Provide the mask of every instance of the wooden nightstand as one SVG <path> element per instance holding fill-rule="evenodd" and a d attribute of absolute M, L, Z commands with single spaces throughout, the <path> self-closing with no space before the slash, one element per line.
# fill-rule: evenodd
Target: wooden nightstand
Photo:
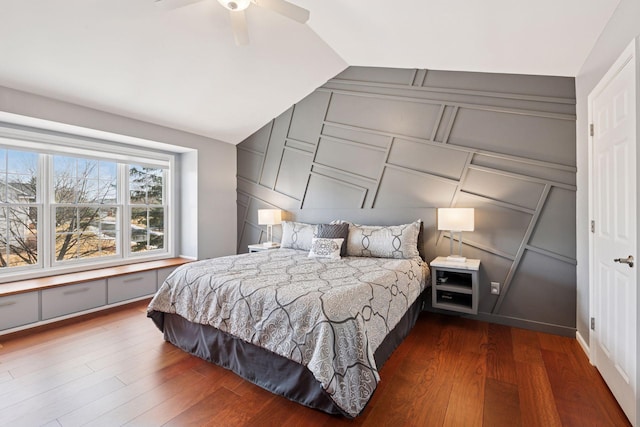
<path fill-rule="evenodd" d="M 432 307 L 437 308 L 464 313 L 477 314 L 478 308 L 478 280 L 480 260 L 476 259 L 468 259 L 464 262 L 457 262 L 447 261 L 447 257 L 438 257 L 430 263 L 432 270 Z"/>
<path fill-rule="evenodd" d="M 276 249 L 280 248 L 280 247 L 279 243 L 277 246 L 266 247 L 259 243 L 257 244 L 252 244 L 248 245 L 248 247 L 249 253 L 265 251 L 265 250 Z"/>

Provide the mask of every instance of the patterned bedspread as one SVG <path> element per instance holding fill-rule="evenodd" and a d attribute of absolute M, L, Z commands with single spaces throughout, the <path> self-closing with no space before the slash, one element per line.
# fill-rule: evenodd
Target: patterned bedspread
<path fill-rule="evenodd" d="M 149 305 L 148 311 L 175 313 L 194 323 L 207 324 L 301 364 L 308 368 L 337 405 L 348 415 L 357 416 L 365 406 L 377 386 L 379 376 L 373 355 L 384 338 L 396 325 L 424 288 L 428 270 L 426 264 L 419 259 L 393 259 L 350 257 L 335 260 L 308 258 L 306 250 L 280 249 L 199 261 L 181 266 L 169 276 Z"/>

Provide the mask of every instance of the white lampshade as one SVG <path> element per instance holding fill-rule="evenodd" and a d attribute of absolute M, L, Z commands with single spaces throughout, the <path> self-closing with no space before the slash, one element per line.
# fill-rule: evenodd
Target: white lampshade
<path fill-rule="evenodd" d="M 459 232 L 460 231 L 474 231 L 474 208 L 438 208 L 438 220 L 437 222 L 438 230 L 446 230 Z"/>
<path fill-rule="evenodd" d="M 282 220 L 282 211 L 279 209 L 258 209 L 258 225 L 273 225 L 280 224 Z"/>

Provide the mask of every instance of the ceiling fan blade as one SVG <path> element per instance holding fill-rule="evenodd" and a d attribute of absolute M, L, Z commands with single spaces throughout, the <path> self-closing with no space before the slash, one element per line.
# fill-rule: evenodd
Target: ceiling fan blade
<path fill-rule="evenodd" d="M 249 37 L 246 19 L 246 16 L 244 10 L 239 11 L 230 11 L 231 24 L 236 44 L 237 46 L 246 45 L 249 43 Z"/>
<path fill-rule="evenodd" d="M 192 4 L 202 0 L 155 0 L 156 5 L 165 9 L 170 10 L 178 8 Z"/>
<path fill-rule="evenodd" d="M 283 0 L 251 0 L 257 5 L 264 8 L 269 9 L 284 16 L 303 24 L 308 21 L 310 13 L 308 10 Z"/>

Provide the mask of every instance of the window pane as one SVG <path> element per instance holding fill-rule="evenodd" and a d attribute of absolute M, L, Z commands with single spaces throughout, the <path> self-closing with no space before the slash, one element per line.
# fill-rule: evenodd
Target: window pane
<path fill-rule="evenodd" d="M 150 244 L 152 247 L 152 249 L 160 249 L 164 248 L 164 208 L 151 208 L 149 211 L 149 222 Z"/>
<path fill-rule="evenodd" d="M 120 230 L 118 222 L 118 208 L 112 208 L 110 209 L 101 209 L 100 220 L 100 231 L 103 235 L 108 236 L 112 238 L 116 237 Z"/>
<path fill-rule="evenodd" d="M 99 167 L 100 161 L 91 159 L 78 159 L 78 177 L 85 179 L 99 179 Z"/>
<path fill-rule="evenodd" d="M 38 263 L 37 240 L 37 207 L 23 207 L 0 208 L 0 267 L 15 267 L 31 265 Z"/>
<path fill-rule="evenodd" d="M 0 202 L 8 205 L 0 209 L 0 267 L 21 267 L 38 263 L 38 242 L 37 238 L 38 220 L 37 192 L 38 162 L 38 153 L 7 149 L 0 149 Z"/>
<path fill-rule="evenodd" d="M 151 250 L 164 249 L 164 208 L 133 208 L 131 211 L 131 248 L 132 252 L 141 252 Z"/>
<path fill-rule="evenodd" d="M 132 252 L 138 252 L 147 250 L 147 221 L 148 223 L 147 214 L 147 208 L 133 208 L 131 211 L 131 219 L 130 223 L 131 231 L 131 248 Z"/>
<path fill-rule="evenodd" d="M 20 207 L 8 209 L 9 215 L 9 263 L 9 267 L 22 266 L 36 264 L 38 260 L 37 243 L 37 207 Z"/>
<path fill-rule="evenodd" d="M 78 245 L 78 235 L 74 233 L 56 233 L 56 260 L 59 261 L 71 259 L 75 259 L 77 251 Z"/>
<path fill-rule="evenodd" d="M 36 176 L 34 170 L 34 174 L 8 174 L 6 179 L 8 185 L 7 189 L 8 191 L 7 195 L 9 203 L 32 203 L 36 202 Z"/>
<path fill-rule="evenodd" d="M 100 203 L 109 204 L 115 204 L 117 201 L 117 182 L 115 178 L 112 180 L 99 180 L 99 197 Z"/>
<path fill-rule="evenodd" d="M 38 155 L 34 153 L 14 150 L 1 150 L 3 153 L 0 159 L 2 161 L 0 175 L 0 202 L 11 203 L 32 203 L 36 202 L 37 187 Z"/>
<path fill-rule="evenodd" d="M 79 217 L 79 232 L 85 232 L 89 231 L 92 232 L 98 230 L 99 217 L 100 209 L 95 208 L 91 207 L 83 207 L 78 209 Z"/>
<path fill-rule="evenodd" d="M 114 255 L 118 253 L 118 240 L 119 229 L 117 225 L 118 207 L 102 208 L 81 206 L 83 207 L 56 207 L 56 260 L 61 261 L 75 259 L 80 259 Z"/>
<path fill-rule="evenodd" d="M 103 243 L 108 242 L 100 238 L 99 234 L 93 232 L 81 233 L 79 239 L 80 244 L 78 254 L 78 258 L 92 258 L 111 255 L 115 254 L 115 244 L 111 243 L 112 244 L 103 245 Z"/>
<path fill-rule="evenodd" d="M 54 156 L 54 190 L 56 203 L 105 203 L 107 197 L 114 203 L 117 195 L 116 184 L 116 178 L 117 162 L 112 162 L 61 156 Z"/>
<path fill-rule="evenodd" d="M 38 154 L 33 152 L 20 151 L 16 150 L 7 150 L 7 167 L 6 169 L 8 173 L 28 175 L 32 176 L 36 174 L 37 168 Z"/>
<path fill-rule="evenodd" d="M 163 200 L 163 169 L 159 168 L 153 168 L 131 165 L 129 168 L 129 178 L 130 200 L 131 204 L 162 204 Z"/>
<path fill-rule="evenodd" d="M 54 181 L 53 181 L 55 196 L 55 202 L 60 203 L 73 203 L 76 201 L 75 196 L 75 188 L 76 184 L 75 173 L 75 159 L 57 156 L 54 156 Z"/>
<path fill-rule="evenodd" d="M 77 209 L 73 207 L 57 207 L 55 211 L 56 225 L 56 233 L 65 232 L 72 232 L 76 230 L 77 226 Z"/>
<path fill-rule="evenodd" d="M 86 179 L 83 183 L 80 179 L 78 182 L 78 186 L 76 186 L 82 190 L 78 193 L 82 195 L 82 199 L 78 200 L 81 203 L 101 203 L 102 199 L 100 193 L 100 184 L 99 180 L 95 179 Z"/>
<path fill-rule="evenodd" d="M 117 174 L 117 165 L 115 162 L 101 161 L 99 164 L 99 178 L 102 180 L 115 181 Z"/>
<path fill-rule="evenodd" d="M 117 238 L 120 232 L 117 219 L 118 217 L 118 211 L 115 209 L 101 209 L 99 215 L 100 219 L 98 225 L 97 237 L 99 238 L 99 244 L 103 255 L 114 255 L 118 253 L 118 242 Z"/>

